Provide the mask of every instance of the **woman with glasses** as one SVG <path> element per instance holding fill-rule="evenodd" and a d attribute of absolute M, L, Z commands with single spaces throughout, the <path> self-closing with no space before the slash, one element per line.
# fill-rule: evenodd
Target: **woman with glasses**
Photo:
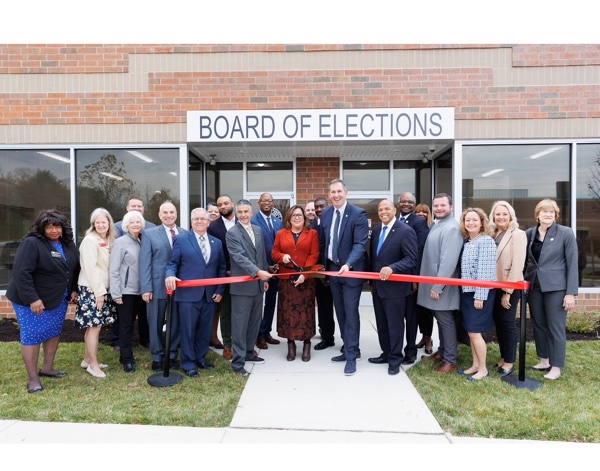
<path fill-rule="evenodd" d="M 308 362 L 311 357 L 311 338 L 316 334 L 315 313 L 315 279 L 298 272 L 298 267 L 303 268 L 314 266 L 317 262 L 319 257 L 319 240 L 317 231 L 310 227 L 303 208 L 295 204 L 286 214 L 284 221 L 284 229 L 277 232 L 272 252 L 272 258 L 274 262 L 279 264 L 281 274 L 278 293 L 277 322 L 278 336 L 288 339 L 288 348 L 287 361 L 293 361 L 296 357 L 296 340 L 303 341 L 302 361 Z"/>

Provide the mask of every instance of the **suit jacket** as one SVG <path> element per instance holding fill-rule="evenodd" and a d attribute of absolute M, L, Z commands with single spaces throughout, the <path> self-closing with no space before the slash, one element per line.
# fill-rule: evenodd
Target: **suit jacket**
<path fill-rule="evenodd" d="M 239 222 L 226 233 L 226 241 L 230 257 L 230 262 L 231 276 L 248 276 L 255 277 L 258 270 L 268 271 L 268 266 L 262 232 L 258 226 L 252 224 L 256 242 L 256 248 L 252 242 L 249 235 L 244 227 Z M 264 292 L 264 282 L 258 279 L 254 281 L 239 283 L 234 283 L 230 285 L 230 291 L 231 295 L 255 296 Z"/>
<path fill-rule="evenodd" d="M 538 227 L 531 228 L 526 231 L 528 239 L 527 258 L 527 264 L 524 276 L 532 285 L 537 278 L 542 292 L 566 290 L 566 294 L 578 295 L 578 263 L 577 244 L 572 229 L 558 224 L 554 222 L 547 230 L 538 263 L 533 255 L 531 248 Z"/>
<path fill-rule="evenodd" d="M 122 220 L 115 223 L 114 228 L 115 226 L 115 237 L 118 238 L 124 235 L 126 233 L 125 232 L 122 227 L 122 223 L 123 221 Z M 155 224 L 149 221 L 145 220 L 145 225 L 144 230 L 146 230 L 156 226 Z"/>
<path fill-rule="evenodd" d="M 206 264 L 199 245 L 197 233 L 190 231 L 177 236 L 174 243 L 171 257 L 166 269 L 166 277 L 175 276 L 182 280 L 193 280 L 211 278 L 220 278 L 225 277 L 226 265 L 221 241 L 215 237 L 206 234 L 207 242 L 210 246 L 210 257 Z M 226 288 L 223 284 L 201 287 L 179 288 L 175 290 L 174 301 L 191 302 L 205 301 L 213 303 L 212 297 L 215 293 L 222 296 Z"/>
<path fill-rule="evenodd" d="M 396 220 L 385 239 L 378 256 L 376 252 L 383 225 L 378 225 L 372 230 L 370 250 L 371 272 L 379 272 L 384 267 L 388 266 L 392 269 L 394 274 L 413 274 L 419 257 L 418 239 L 415 231 L 407 224 Z M 382 298 L 402 298 L 412 293 L 412 283 L 372 280 L 372 294 L 377 295 Z"/>
<path fill-rule="evenodd" d="M 283 256 L 288 253 L 293 261 L 301 267 L 306 267 L 315 265 L 319 260 L 319 238 L 316 230 L 309 228 L 302 231 L 296 244 L 292 231 L 289 229 L 283 229 L 278 232 L 275 241 L 272 251 L 272 260 L 280 266 L 281 279 L 287 279 L 290 277 L 282 274 L 289 273 L 297 273 L 295 269 L 286 267 L 283 263 Z"/>
<path fill-rule="evenodd" d="M 20 305 L 27 306 L 36 301 L 41 300 L 48 311 L 57 308 L 64 299 L 66 289 L 70 293 L 77 290 L 77 281 L 80 269 L 78 252 L 75 245 L 67 246 L 63 243 L 63 248 L 66 257 L 66 261 L 61 257 L 52 254 L 57 252 L 48 241 L 44 241 L 32 236 L 24 239 L 20 244 L 15 255 L 13 270 L 13 276 L 8 285 L 6 295 L 8 299 Z"/>
<path fill-rule="evenodd" d="M 458 223 L 450 214 L 448 217 L 439 220 L 431 227 L 424 247 L 420 275 L 447 278 L 460 278 L 458 264 L 464 241 L 460 233 Z M 460 286 L 426 283 L 421 283 L 418 290 L 417 304 L 432 310 L 458 310 L 460 305 Z M 432 289 L 441 295 L 439 300 L 432 299 L 430 293 Z"/>
<path fill-rule="evenodd" d="M 143 231 L 139 265 L 140 271 L 140 291 L 143 293 L 153 292 L 153 299 L 166 299 L 167 296 L 165 282 L 166 267 L 171 258 L 172 248 L 163 225 L 162 224 L 153 228 Z M 177 226 L 177 227 L 180 236 L 188 231 Z"/>
<path fill-rule="evenodd" d="M 429 233 L 429 228 L 426 221 L 422 218 L 418 216 L 413 212 L 406 216 L 404 223 L 410 227 L 416 232 L 418 243 L 418 255 L 417 266 L 412 274 L 419 274 L 421 264 L 423 251 L 427 237 Z M 398 219 L 399 221 L 402 216 L 399 216 Z"/>
<path fill-rule="evenodd" d="M 230 269 L 230 261 L 229 252 L 227 247 L 226 238 L 227 230 L 221 216 L 217 220 L 210 222 L 207 233 L 217 238 L 221 241 L 225 257 L 227 270 L 228 272 Z M 237 223 L 237 218 L 235 218 L 235 219 Z"/>
<path fill-rule="evenodd" d="M 523 230 L 516 228 L 512 228 L 507 230 L 497 248 L 496 269 L 496 277 L 498 281 L 518 282 L 524 280 L 523 271 L 525 264 L 527 249 L 527 235 Z M 513 289 L 506 289 L 505 291 L 512 293 Z"/>
<path fill-rule="evenodd" d="M 251 223 L 256 225 L 260 227 L 262 231 L 266 253 L 267 261 L 269 265 L 273 265 L 275 263 L 272 258 L 271 255 L 276 235 L 283 227 L 282 221 L 278 218 L 271 215 L 270 219 L 273 226 L 273 231 L 270 230 L 264 217 L 262 214 L 255 214 L 251 219 Z"/>
<path fill-rule="evenodd" d="M 339 261 L 342 265 L 346 264 L 350 265 L 352 270 L 357 271 L 368 271 L 368 259 L 366 249 L 366 245 L 369 235 L 368 221 L 366 212 L 362 209 L 347 202 L 344 213 L 341 217 L 339 231 L 338 251 Z M 326 266 L 327 262 L 331 228 L 334 222 L 333 219 L 335 209 L 334 206 L 329 206 L 322 211 L 320 222 L 320 263 Z M 364 283 L 364 280 L 359 279 L 347 278 L 345 283 L 359 285 Z"/>

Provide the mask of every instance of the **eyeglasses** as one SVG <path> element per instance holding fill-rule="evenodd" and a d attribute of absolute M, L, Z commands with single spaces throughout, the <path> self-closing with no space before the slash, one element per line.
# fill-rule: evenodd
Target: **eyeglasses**
<path fill-rule="evenodd" d="M 401 200 L 400 199 L 399 204 L 409 204 L 413 205 L 416 203 L 413 201 L 405 200 Z"/>
<path fill-rule="evenodd" d="M 305 216 L 302 214 L 293 214 L 292 213 L 291 218 L 302 218 Z"/>
<path fill-rule="evenodd" d="M 259 200 L 260 202 L 267 203 L 272 203 L 275 201 L 271 199 L 266 199 L 268 200 Z"/>

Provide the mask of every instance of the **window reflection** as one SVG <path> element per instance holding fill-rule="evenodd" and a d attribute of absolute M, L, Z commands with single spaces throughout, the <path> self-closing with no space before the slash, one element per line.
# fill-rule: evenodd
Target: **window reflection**
<path fill-rule="evenodd" d="M 160 225 L 158 214 L 160 205 L 168 199 L 180 210 L 179 149 L 87 149 L 76 151 L 77 195 L 77 211 L 78 221 L 77 234 L 80 239 L 88 227 L 90 214 L 96 207 L 105 207 L 116 222 L 122 219 L 127 202 L 131 197 L 140 197 L 144 203 L 145 209 L 144 215 L 147 220 Z"/>
<path fill-rule="evenodd" d="M 579 144 L 577 148 L 577 186 L 576 190 L 577 200 L 577 224 L 576 233 L 579 251 L 579 258 L 580 286 L 587 287 L 595 287 L 600 286 L 600 162 L 600 144 Z"/>
<path fill-rule="evenodd" d="M 218 196 L 225 194 L 229 195 L 234 203 L 243 197 L 243 163 L 218 163 L 215 165 L 207 165 L 207 202 L 216 202 Z"/>
<path fill-rule="evenodd" d="M 343 179 L 348 189 L 354 191 L 389 191 L 390 187 L 389 168 L 389 161 L 345 161 L 343 164 Z"/>
<path fill-rule="evenodd" d="M 46 209 L 58 209 L 71 220 L 70 185 L 70 157 L 69 150 L 49 150 L 0 150 L 0 290 L 5 290 L 12 275 L 14 256 L 22 239 L 40 211 Z"/>
<path fill-rule="evenodd" d="M 293 176 L 293 162 L 270 162 L 247 163 L 247 192 L 277 192 L 279 191 L 292 192 L 294 187 Z"/>

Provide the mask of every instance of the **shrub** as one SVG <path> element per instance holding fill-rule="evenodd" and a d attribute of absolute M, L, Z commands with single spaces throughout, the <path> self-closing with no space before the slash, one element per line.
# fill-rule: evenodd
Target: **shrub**
<path fill-rule="evenodd" d="M 600 311 L 572 311 L 567 314 L 566 330 L 573 333 L 588 334 L 595 333 L 600 325 Z"/>

